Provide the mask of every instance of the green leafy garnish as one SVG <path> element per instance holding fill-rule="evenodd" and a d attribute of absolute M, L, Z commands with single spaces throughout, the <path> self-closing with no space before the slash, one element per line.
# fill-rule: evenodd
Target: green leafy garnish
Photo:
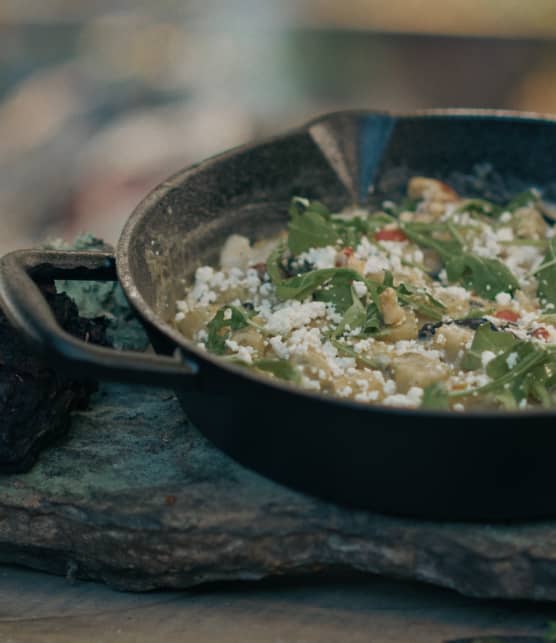
<path fill-rule="evenodd" d="M 508 268 L 499 259 L 480 257 L 472 253 L 465 251 L 462 241 L 453 225 L 446 224 L 444 234 L 446 238 L 439 239 L 432 236 L 431 230 L 427 230 L 427 224 L 403 224 L 402 228 L 408 237 L 419 245 L 436 250 L 444 264 L 449 282 L 458 281 L 478 295 L 487 299 L 494 300 L 497 294 L 501 292 L 507 292 L 511 294 L 519 288 L 519 284 Z"/>
<path fill-rule="evenodd" d="M 456 210 L 456 212 L 467 212 L 473 214 L 477 214 L 489 217 L 496 217 L 500 215 L 503 210 L 501 206 L 490 201 L 476 198 L 477 199 L 469 199 Z"/>
<path fill-rule="evenodd" d="M 542 304 L 551 304 L 556 307 L 556 236 L 549 240 L 547 252 L 541 265 L 535 272 L 537 276 L 538 282 L 537 294 Z"/>
<path fill-rule="evenodd" d="M 324 287 L 314 292 L 314 300 L 321 301 L 334 305 L 338 314 L 344 314 L 354 303 L 354 299 L 352 285 L 354 279 L 352 273 L 336 272 Z"/>
<path fill-rule="evenodd" d="M 367 317 L 367 311 L 365 307 L 352 289 L 352 304 L 345 312 L 340 322 L 335 331 L 335 336 L 339 336 L 348 331 L 352 331 L 356 329 L 362 330 L 365 325 Z"/>
<path fill-rule="evenodd" d="M 487 322 L 477 330 L 471 347 L 464 357 L 462 364 L 463 370 L 476 370 L 482 366 L 481 356 L 484 351 L 489 351 L 497 355 L 486 365 L 486 374 L 492 379 L 489 383 L 476 389 L 449 393 L 450 397 L 456 397 L 491 393 L 505 408 L 516 408 L 521 401 L 532 397 L 546 407 L 551 403 L 549 391 L 556 383 L 556 357 L 553 352 L 533 342 L 519 340 L 510 333 L 493 330 Z"/>
<path fill-rule="evenodd" d="M 522 401 L 532 397 L 545 406 L 549 406 L 551 402 L 549 391 L 556 381 L 556 363 L 550 352 L 531 342 L 523 341 L 516 341 L 513 345 L 488 363 L 486 373 L 492 380 L 488 383 L 475 389 L 454 392 L 450 392 L 450 397 L 491 394 L 507 408 L 516 408 Z"/>
<path fill-rule="evenodd" d="M 550 355 L 544 350 L 531 342 L 518 342 L 517 344 L 491 361 L 487 366 L 486 373 L 494 380 L 479 389 L 478 392 L 484 393 L 493 392 L 501 392 L 510 393 L 517 404 L 532 395 L 542 403 L 548 396 L 545 382 L 550 375 L 542 366 L 550 360 Z"/>
<path fill-rule="evenodd" d="M 556 641 L 556 621 L 549 621 L 547 624 L 547 630 L 544 637 L 547 642 Z"/>
<path fill-rule="evenodd" d="M 229 305 L 221 307 L 212 320 L 208 323 L 207 327 L 208 337 L 206 343 L 207 350 L 213 353 L 220 355 L 224 354 L 226 350 L 226 342 L 231 336 L 233 331 L 245 328 L 250 323 L 246 312 L 234 306 Z"/>
<path fill-rule="evenodd" d="M 294 197 L 289 208 L 290 220 L 288 227 L 288 246 L 291 253 L 297 255 L 310 249 L 332 245 L 336 245 L 338 234 L 327 209 L 322 204 L 298 197 Z"/>
<path fill-rule="evenodd" d="M 312 271 L 288 278 L 282 277 L 281 258 L 284 251 L 284 246 L 280 246 L 273 251 L 267 262 L 267 270 L 276 290 L 277 296 L 281 299 L 303 299 L 312 296 L 317 300 L 333 304 L 339 314 L 344 314 L 355 303 L 351 284 L 355 281 L 361 281 L 367 286 L 374 307 L 369 310 L 366 327 L 377 329 L 380 316 L 379 294 L 388 287 L 395 287 L 400 304 L 410 307 L 426 317 L 436 321 L 441 320 L 445 309 L 443 304 L 424 291 L 402 284 L 394 286 L 392 273 L 386 272 L 383 283 L 379 284 L 360 275 L 357 271 L 346 268 L 328 268 Z"/>
<path fill-rule="evenodd" d="M 333 303 L 341 314 L 352 304 L 351 285 L 352 281 L 361 281 L 368 283 L 360 274 L 353 270 L 346 268 L 328 268 L 312 271 L 288 278 L 283 277 L 281 267 L 281 261 L 284 250 L 283 244 L 272 252 L 267 262 L 267 271 L 276 289 L 277 296 L 282 300 L 293 299 L 298 299 L 302 300 L 314 294 L 316 290 L 327 283 L 326 289 L 321 289 L 316 297 L 318 300 Z"/>
<path fill-rule="evenodd" d="M 380 357 L 368 358 L 355 351 L 355 349 L 350 345 L 336 339 L 330 337 L 330 341 L 335 348 L 341 353 L 356 360 L 357 362 L 374 370 L 383 370 L 388 366 L 389 362 L 388 358 L 382 359 Z"/>
<path fill-rule="evenodd" d="M 324 268 L 326 269 L 317 270 L 283 280 L 275 284 L 277 296 L 281 299 L 285 300 L 290 299 L 298 299 L 302 300 L 312 295 L 321 286 L 332 279 L 339 279 L 364 280 L 356 271 L 344 268 Z"/>
<path fill-rule="evenodd" d="M 397 296 L 400 303 L 410 306 L 411 308 L 425 317 L 435 321 L 441 321 L 446 310 L 446 306 L 441 302 L 425 291 L 417 288 L 411 287 L 402 282 L 397 288 Z"/>
<path fill-rule="evenodd" d="M 503 211 L 513 212 L 519 208 L 538 204 L 539 197 L 536 191 L 532 189 L 530 189 L 517 194 L 503 207 Z"/>
<path fill-rule="evenodd" d="M 252 366 L 257 369 L 273 374 L 277 378 L 299 384 L 301 380 L 301 376 L 297 368 L 287 360 L 281 359 L 261 359 L 253 362 Z"/>
<path fill-rule="evenodd" d="M 463 252 L 458 256 L 445 257 L 445 265 L 448 281 L 461 281 L 466 288 L 473 291 L 479 296 L 493 301 L 498 293 L 503 292 L 512 293 L 520 287 L 517 280 L 506 266 L 499 259 L 481 257 L 469 253 Z"/>
<path fill-rule="evenodd" d="M 502 353 L 514 346 L 518 340 L 512 335 L 506 332 L 493 330 L 488 322 L 481 325 L 476 331 L 470 348 L 464 356 L 461 365 L 464 370 L 476 370 L 482 366 L 481 356 L 484 351 L 489 351 L 498 354 Z"/>
<path fill-rule="evenodd" d="M 386 224 L 396 221 L 394 217 L 386 213 L 376 213 L 365 218 L 333 216 L 322 203 L 298 197 L 293 197 L 289 209 L 290 219 L 288 227 L 288 247 L 292 255 L 296 256 L 313 248 L 339 245 L 345 247 L 356 247 L 364 234 L 371 237 Z"/>
<path fill-rule="evenodd" d="M 421 408 L 430 409 L 449 409 L 449 395 L 444 385 L 440 382 L 436 382 L 425 387 L 421 404 Z"/>
<path fill-rule="evenodd" d="M 409 211 L 415 211 L 420 200 L 413 199 L 408 196 L 401 201 L 397 204 L 393 202 L 386 202 L 383 206 L 384 211 L 389 214 L 398 217 L 402 212 Z"/>

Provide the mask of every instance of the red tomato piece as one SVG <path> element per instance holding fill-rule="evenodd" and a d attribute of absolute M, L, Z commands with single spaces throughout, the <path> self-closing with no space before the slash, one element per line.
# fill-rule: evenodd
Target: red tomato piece
<path fill-rule="evenodd" d="M 541 340 L 546 341 L 549 339 L 550 335 L 546 328 L 543 327 L 539 327 L 532 331 L 531 335 L 536 338 L 539 339 L 543 339 Z"/>
<path fill-rule="evenodd" d="M 343 248 L 342 253 L 347 257 L 351 257 L 354 253 L 354 249 L 350 246 L 346 246 L 348 247 Z"/>
<path fill-rule="evenodd" d="M 388 229 L 384 228 L 376 232 L 374 239 L 378 241 L 389 241 L 402 242 L 407 240 L 407 237 L 403 231 L 399 229 Z"/>
<path fill-rule="evenodd" d="M 516 312 L 510 309 L 502 309 L 495 312 L 494 315 L 497 318 L 512 322 L 516 322 L 519 319 L 520 315 Z"/>

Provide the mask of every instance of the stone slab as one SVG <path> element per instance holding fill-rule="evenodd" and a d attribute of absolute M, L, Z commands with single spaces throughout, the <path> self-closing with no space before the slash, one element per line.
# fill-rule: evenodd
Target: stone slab
<path fill-rule="evenodd" d="M 0 562 L 20 564 L 73 578 L 97 579 L 121 589 L 142 591 L 157 588 L 185 588 L 213 581 L 250 580 L 287 575 L 324 574 L 353 571 L 421 581 L 455 589 L 469 596 L 556 601 L 556 522 L 508 526 L 420 522 L 341 508 L 282 487 L 246 469 L 210 445 L 185 419 L 173 392 L 116 385 L 102 385 L 90 409 L 76 414 L 66 442 L 45 451 L 32 471 L 0 478 Z"/>

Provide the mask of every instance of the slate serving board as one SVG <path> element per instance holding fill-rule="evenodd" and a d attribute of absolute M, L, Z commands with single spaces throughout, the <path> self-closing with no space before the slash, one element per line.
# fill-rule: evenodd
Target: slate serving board
<path fill-rule="evenodd" d="M 76 412 L 65 440 L 46 450 L 30 472 L 0 476 L 0 562 L 20 564 L 73 578 L 100 580 L 120 589 L 140 591 L 158 588 L 183 588 L 218 580 L 254 579 L 291 574 L 332 573 L 350 570 L 425 581 L 478 597 L 519 598 L 556 601 L 556 522 L 509 526 L 470 525 L 413 521 L 340 508 L 280 486 L 240 466 L 208 443 L 186 419 L 172 391 L 103 384 L 92 398 L 90 409 Z M 82 316 L 108 315 L 110 339 L 116 347 L 143 350 L 147 340 L 117 285 L 57 282 L 57 288 L 74 299 Z M 90 250 L 104 245 L 87 234 L 74 247 Z"/>
<path fill-rule="evenodd" d="M 0 480 L 0 561 L 21 564 L 59 574 L 103 581 L 117 588 L 139 591 L 162 587 L 182 588 L 216 580 L 253 579 L 276 575 L 356 570 L 435 583 L 472 596 L 556 600 L 556 523 L 502 526 L 423 523 L 339 508 L 282 487 L 248 471 L 211 446 L 185 419 L 172 392 L 134 388 L 121 385 L 102 385 L 89 410 L 76 413 L 67 441 L 44 452 L 36 466 L 29 473 L 4 476 Z"/>

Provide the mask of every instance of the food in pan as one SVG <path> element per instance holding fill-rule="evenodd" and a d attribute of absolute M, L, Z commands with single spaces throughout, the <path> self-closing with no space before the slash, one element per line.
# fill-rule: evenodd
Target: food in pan
<path fill-rule="evenodd" d="M 556 230 L 543 216 L 544 205 L 535 189 L 521 193 L 505 204 L 461 197 L 451 187 L 435 179 L 415 176 L 408 182 L 406 199 L 399 203 L 385 201 L 377 212 L 352 208 L 333 214 L 321 203 L 296 196 L 291 202 L 288 229 L 273 239 L 254 242 L 233 234 L 222 249 L 219 267 L 200 266 L 184 298 L 176 303 L 175 325 L 186 336 L 207 351 L 268 376 L 294 383 L 306 389 L 370 404 L 445 409 L 519 409 L 556 406 Z"/>

